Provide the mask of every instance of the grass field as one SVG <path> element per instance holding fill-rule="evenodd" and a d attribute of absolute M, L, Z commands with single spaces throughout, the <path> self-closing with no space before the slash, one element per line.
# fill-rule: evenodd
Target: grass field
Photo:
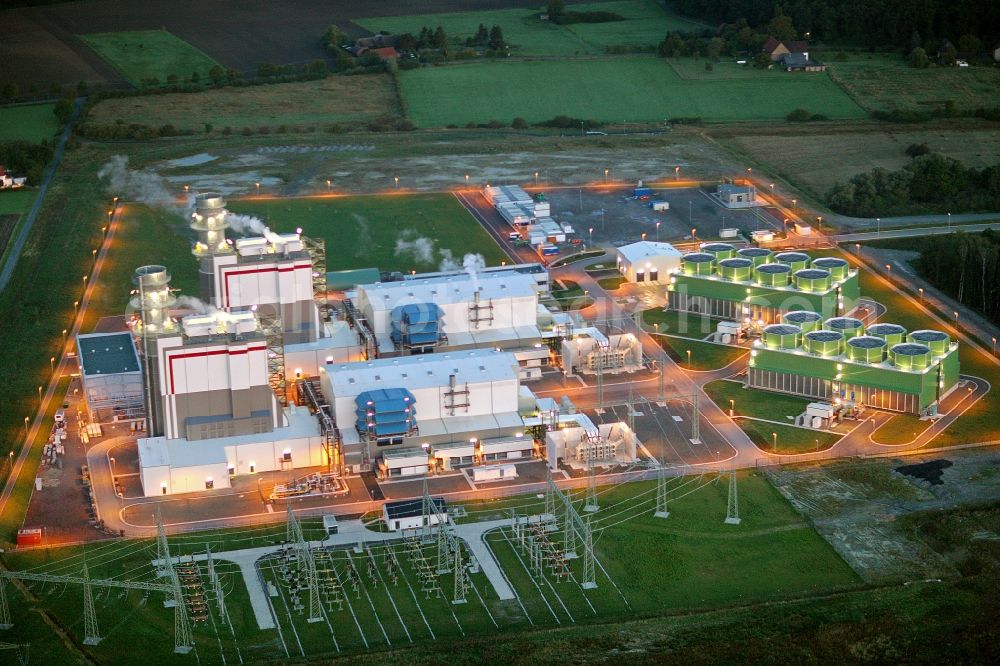
<path fill-rule="evenodd" d="M 758 421 L 750 419 L 739 419 L 738 423 L 758 448 L 766 452 L 782 454 L 796 454 L 824 450 L 834 445 L 842 436 L 834 434 L 764 421 Z M 777 446 L 775 446 L 774 434 L 777 434 Z"/>
<path fill-rule="evenodd" d="M 165 30 L 149 30 L 145 31 L 128 31 L 80 35 L 80 39 L 120 72 L 134 85 L 140 85 L 144 79 L 156 78 L 164 84 L 171 74 L 181 79 L 189 77 L 196 71 L 204 79 L 210 69 L 219 64 L 203 52 Z"/>
<path fill-rule="evenodd" d="M 501 602 L 483 573 L 470 574 L 465 604 L 453 605 L 454 573 L 438 574 L 441 594 L 425 593 L 418 570 L 420 557 L 438 569 L 434 540 L 411 548 L 402 541 L 369 544 L 370 551 L 332 550 L 317 554 L 324 595 L 324 621 L 309 623 L 296 605 L 303 597 L 290 591 L 280 556 L 259 561 L 260 576 L 279 591 L 270 601 L 280 630 L 259 630 L 251 613 L 246 589 L 235 565 L 215 559 L 226 603 L 227 618 L 219 614 L 205 563 L 196 566 L 208 602 L 207 621 L 193 625 L 199 664 L 246 663 L 354 653 L 453 640 L 466 636 L 495 636 L 526 629 L 627 618 L 636 614 L 759 602 L 856 585 L 858 581 L 848 567 L 763 478 L 754 473 L 739 474 L 741 526 L 724 525 L 728 486 L 709 475 L 668 481 L 669 520 L 652 518 L 655 481 L 599 488 L 600 511 L 591 517 L 598 565 L 595 570 L 596 589 L 581 589 L 582 559 L 570 560 L 571 580 L 559 582 L 547 572 L 541 577 L 529 573 L 528 554 L 507 528 L 490 532 L 487 539 L 518 598 Z M 83 649 L 98 662 L 152 660 L 159 664 L 188 663 L 191 658 L 173 655 L 172 610 L 162 608 L 162 592 L 123 594 L 97 587 L 94 595 L 102 644 Z M 3 555 L 10 569 L 27 569 L 56 574 L 79 574 L 85 558 L 93 579 L 155 580 L 150 560 L 156 553 L 151 540 L 134 540 Z M 79 644 L 83 634 L 81 590 L 76 585 L 30 584 L 37 600 L 29 601 L 7 588 L 15 622 L 10 638 L 49 646 L 43 654 L 62 655 L 48 627 L 27 621 L 28 607 L 51 614 Z M 285 537 L 285 525 L 281 523 L 173 536 L 169 538 L 172 555 L 202 554 L 209 546 L 217 557 L 224 550 L 275 544 Z M 508 501 L 528 512 L 538 510 L 538 500 L 532 494 Z M 301 519 L 306 538 L 317 538 L 319 520 Z M 328 594 L 339 584 L 346 593 L 339 603 Z M 762 570 L 759 562 L 777 559 L 782 565 Z M 561 527 L 548 535 L 554 543 L 562 543 Z M 391 560 L 400 563 L 394 575 Z"/>
<path fill-rule="evenodd" d="M 913 130 L 903 132 L 828 133 L 816 132 L 796 134 L 740 135 L 725 141 L 739 153 L 746 153 L 755 164 L 820 198 L 824 196 L 835 183 L 846 181 L 856 174 L 878 167 L 897 171 L 911 161 L 904 151 L 909 145 L 926 143 L 934 153 L 960 160 L 968 167 L 983 168 L 995 164 L 1000 153 L 1000 133 L 986 129 L 953 131 L 939 129 Z M 837 160 L 826 159 L 836 153 Z"/>
<path fill-rule="evenodd" d="M 301 227 L 306 235 L 326 239 L 328 267 L 330 271 L 372 267 L 382 270 L 419 271 L 437 270 L 442 261 L 451 256 L 460 266 L 464 253 L 480 253 L 489 265 L 498 265 L 505 257 L 498 246 L 451 194 L 407 194 L 323 199 L 263 200 L 230 201 L 229 207 L 231 211 L 259 216 L 277 232 L 289 232 Z M 432 260 L 421 259 L 411 250 L 399 249 L 399 243 L 413 242 L 421 237 L 433 242 Z"/>
<path fill-rule="evenodd" d="M 33 104 L 29 105 L 0 107 L 0 141 L 19 140 L 26 140 L 32 142 L 38 142 L 45 140 L 52 142 L 59 129 L 59 124 L 53 112 L 54 104 Z"/>
<path fill-rule="evenodd" d="M 532 61 L 464 64 L 444 67 L 428 67 L 401 73 L 401 81 L 411 120 L 419 126 L 429 127 L 495 120 L 508 123 L 517 116 L 536 123 L 561 115 L 607 122 L 654 122 L 676 117 L 700 117 L 706 121 L 779 120 L 797 107 L 809 107 L 832 118 L 858 118 L 865 113 L 825 75 L 777 77 L 766 71 L 754 80 L 682 80 L 666 61 L 653 57 L 627 57 L 577 61 Z"/>
<path fill-rule="evenodd" d="M 703 388 L 712 400 L 723 410 L 728 411 L 732 403 L 735 415 L 755 417 L 779 421 L 802 414 L 811 400 L 783 394 L 744 388 L 739 381 L 721 380 L 708 383 Z"/>
<path fill-rule="evenodd" d="M 748 353 L 748 349 L 665 335 L 658 335 L 657 340 L 667 353 L 681 368 L 699 371 L 715 370 L 727 366 Z M 688 351 L 691 352 L 689 361 Z"/>
<path fill-rule="evenodd" d="M 868 110 L 886 110 L 897 109 L 928 112 L 943 107 L 946 101 L 953 101 L 959 110 L 970 110 L 982 107 L 995 107 L 997 102 L 997 91 L 1000 86 L 1000 72 L 994 67 L 912 69 L 902 58 L 889 56 L 872 56 L 841 62 L 828 62 L 831 75 L 858 104 Z"/>
<path fill-rule="evenodd" d="M 701 340 L 716 330 L 717 323 L 723 320 L 701 315 L 658 308 L 652 308 L 642 312 L 642 320 L 643 326 L 646 330 L 668 334 L 677 337 L 688 337 Z"/>
<path fill-rule="evenodd" d="M 322 80 L 247 87 L 228 87 L 197 93 L 182 93 L 153 96 L 106 99 L 94 106 L 87 119 L 92 124 L 140 123 L 155 127 L 170 123 L 179 129 L 191 129 L 202 132 L 206 123 L 211 124 L 217 133 L 230 126 L 235 132 L 247 126 L 254 130 L 261 126 L 278 127 L 326 126 L 340 122 L 361 122 L 388 115 L 398 115 L 399 105 L 391 78 L 386 74 L 343 77 L 329 77 Z"/>
<path fill-rule="evenodd" d="M 886 423 L 877 429 L 872 435 L 872 439 L 878 443 L 888 445 L 897 445 L 909 443 L 929 427 L 933 421 L 919 419 L 913 415 L 899 414 L 894 416 Z"/>
<path fill-rule="evenodd" d="M 573 24 L 563 26 L 539 19 L 538 14 L 545 9 L 513 9 L 370 18 L 353 21 L 374 32 L 384 30 L 392 33 L 409 32 L 416 35 L 424 25 L 434 30 L 437 26 L 444 27 L 453 50 L 464 48 L 466 39 L 474 36 L 479 24 L 500 26 L 514 56 L 565 56 L 602 54 L 608 46 L 655 47 L 671 30 L 704 30 L 705 26 L 669 13 L 654 0 L 618 0 L 571 6 L 573 11 L 611 11 L 623 16 L 627 20 L 595 24 Z"/>
<path fill-rule="evenodd" d="M 23 189 L 0 192 L 0 215 L 13 214 L 22 214 L 28 211 L 36 198 L 37 192 L 33 190 Z"/>

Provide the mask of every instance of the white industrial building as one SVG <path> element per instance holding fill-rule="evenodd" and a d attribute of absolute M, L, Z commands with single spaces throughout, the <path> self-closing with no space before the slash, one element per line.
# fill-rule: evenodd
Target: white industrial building
<path fill-rule="evenodd" d="M 81 381 L 90 421 L 96 422 L 142 418 L 143 412 L 143 396 L 142 375 L 135 343 L 129 332 L 78 334 L 76 342 Z"/>
<path fill-rule="evenodd" d="M 477 275 L 460 274 L 357 286 L 352 299 L 352 307 L 364 321 L 359 325 L 370 330 L 376 350 L 368 356 L 475 347 L 531 347 L 542 339 L 537 323 L 539 314 L 538 282 L 536 276 L 515 272 L 485 272 Z"/>
<path fill-rule="evenodd" d="M 561 348 L 562 354 L 562 366 L 566 372 L 589 374 L 600 372 L 611 373 L 633 372 L 643 369 L 642 345 L 636 336 L 630 333 L 607 335 L 595 328 L 574 329 L 572 338 L 562 340 Z"/>
<path fill-rule="evenodd" d="M 628 281 L 640 283 L 646 282 L 665 283 L 669 282 L 669 275 L 680 267 L 682 253 L 669 243 L 650 241 L 641 241 L 617 248 L 617 267 L 619 271 Z"/>
<path fill-rule="evenodd" d="M 448 522 L 448 512 L 447 505 L 444 499 L 440 497 L 429 498 L 435 507 L 425 510 L 423 498 L 383 503 L 383 520 L 390 531 L 406 531 L 435 526 L 441 521 Z"/>
<path fill-rule="evenodd" d="M 554 470 L 558 468 L 560 460 L 564 465 L 577 469 L 585 469 L 591 465 L 601 467 L 630 464 L 636 462 L 638 442 L 634 432 L 624 422 L 595 425 L 585 414 L 572 414 L 559 417 L 558 425 L 546 433 L 546 453 L 549 467 Z"/>
<path fill-rule="evenodd" d="M 725 206 L 732 209 L 745 208 L 749 208 L 764 205 L 765 202 L 758 200 L 756 187 L 750 184 L 743 185 L 739 185 L 728 183 L 723 183 L 718 186 L 714 196 Z"/>
<path fill-rule="evenodd" d="M 381 359 L 366 362 L 326 366 L 321 370 L 320 381 L 338 428 L 347 465 L 360 465 L 377 458 L 381 473 L 388 478 L 426 473 L 430 465 L 448 468 L 481 460 L 506 460 L 531 455 L 533 445 L 530 438 L 524 436 L 522 419 L 519 415 L 521 392 L 517 359 L 511 354 L 487 349 Z"/>
<path fill-rule="evenodd" d="M 536 201 L 519 186 L 488 186 L 483 189 L 483 196 L 513 228 L 519 228 L 534 224 L 538 220 L 550 217 L 550 203 L 542 201 Z"/>

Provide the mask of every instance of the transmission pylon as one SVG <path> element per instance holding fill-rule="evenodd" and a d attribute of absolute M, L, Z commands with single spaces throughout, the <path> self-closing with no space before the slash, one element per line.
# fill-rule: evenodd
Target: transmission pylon
<path fill-rule="evenodd" d="M 584 564 L 583 581 L 581 585 L 583 589 L 593 589 L 597 587 L 595 571 L 595 557 L 593 547 L 593 534 L 589 516 L 584 522 L 583 546 L 584 552 Z"/>
<path fill-rule="evenodd" d="M 699 402 L 699 395 L 700 391 L 696 390 L 693 396 L 692 403 L 692 415 L 691 442 L 694 444 L 701 444 L 700 435 Z"/>
<path fill-rule="evenodd" d="M 425 540 L 431 535 L 431 518 L 434 513 L 434 509 L 433 502 L 429 494 L 427 481 L 425 478 L 423 482 L 422 503 L 422 533 Z"/>
<path fill-rule="evenodd" d="M 667 506 L 667 480 L 665 467 L 661 458 L 657 472 L 656 500 L 654 514 L 652 515 L 656 518 L 665 518 L 669 517 L 669 512 Z"/>
<path fill-rule="evenodd" d="M 179 578 L 176 573 L 171 568 L 171 575 L 173 590 L 173 594 L 176 601 L 174 608 L 175 630 L 175 645 L 174 652 L 178 654 L 188 654 L 193 648 L 194 644 L 190 622 Z"/>
<path fill-rule="evenodd" d="M 597 410 L 603 410 L 604 406 L 604 389 L 603 366 L 603 349 L 598 342 L 597 348 L 598 350 L 598 360 L 596 364 L 596 376 L 597 398 Z"/>
<path fill-rule="evenodd" d="M 218 611 L 222 619 L 226 619 L 227 615 L 225 604 L 224 593 L 219 576 L 215 568 L 214 562 L 209 546 L 206 551 L 206 559 L 208 571 L 208 575 L 215 595 L 218 606 Z"/>
<path fill-rule="evenodd" d="M 727 510 L 727 515 L 724 524 L 739 525 L 741 521 L 739 517 L 738 500 L 738 488 L 735 468 L 730 472 L 730 479 L 728 495 Z"/>
<path fill-rule="evenodd" d="M 596 476 L 594 462 L 594 450 L 597 444 L 600 440 L 600 434 L 598 429 L 597 437 L 593 438 L 588 434 L 584 435 L 587 447 L 587 483 L 583 511 L 590 513 L 595 512 L 599 510 L 599 505 L 597 500 L 596 483 Z"/>
<path fill-rule="evenodd" d="M 573 514 L 567 510 L 564 514 L 563 528 L 564 532 L 563 550 L 565 559 L 572 559 L 577 557 L 576 549 L 577 547 L 577 536 L 573 520 Z"/>
<path fill-rule="evenodd" d="M 10 629 L 13 625 L 7 598 L 6 593 L 6 579 L 0 579 L 0 630 L 5 630 Z"/>
<path fill-rule="evenodd" d="M 97 620 L 92 588 L 90 581 L 88 568 L 85 561 L 83 567 L 83 592 L 85 637 L 83 641 L 85 645 L 95 646 L 100 644 L 101 640 Z"/>
<path fill-rule="evenodd" d="M 439 575 L 448 573 L 450 570 L 451 559 L 450 544 L 445 524 L 440 520 L 437 524 L 436 534 L 437 548 L 437 566 L 436 571 Z"/>
<path fill-rule="evenodd" d="M 551 474 L 551 470 L 547 470 L 547 477 L 548 483 L 545 495 L 545 502 L 544 513 L 546 517 L 546 520 L 555 521 L 556 501 L 554 489 L 554 481 Z"/>
<path fill-rule="evenodd" d="M 457 605 L 466 603 L 467 581 L 467 574 L 463 563 L 461 543 L 455 543 L 454 571 L 455 575 L 454 586 L 454 591 L 452 603 Z"/>
<path fill-rule="evenodd" d="M 658 370 L 658 402 L 665 403 L 665 372 L 667 353 L 661 349 L 659 353 Z"/>
<path fill-rule="evenodd" d="M 157 507 L 156 519 L 157 535 L 156 540 L 158 567 L 157 568 L 157 577 L 170 577 L 172 570 L 172 563 L 170 559 L 169 546 L 165 529 L 162 519 L 161 510 Z"/>

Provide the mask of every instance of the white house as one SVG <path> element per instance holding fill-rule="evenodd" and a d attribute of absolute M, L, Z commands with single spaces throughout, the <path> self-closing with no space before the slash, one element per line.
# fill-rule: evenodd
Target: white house
<path fill-rule="evenodd" d="M 669 279 L 669 274 L 680 267 L 682 253 L 670 244 L 651 241 L 641 241 L 617 248 L 617 266 L 620 273 L 630 282 L 654 282 L 666 283 Z"/>

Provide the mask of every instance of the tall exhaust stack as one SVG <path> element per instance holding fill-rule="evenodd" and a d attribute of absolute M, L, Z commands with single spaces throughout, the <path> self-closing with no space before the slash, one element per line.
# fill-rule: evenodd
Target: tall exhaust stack
<path fill-rule="evenodd" d="M 201 193 L 195 196 L 195 211 L 192 215 L 192 222 L 190 226 L 197 234 L 197 239 L 192 252 L 199 261 L 199 279 L 200 293 L 202 300 L 218 305 L 215 290 L 215 256 L 233 254 L 233 249 L 227 242 L 225 231 L 229 226 L 226 217 L 225 201 L 221 195 L 216 193 Z"/>
<path fill-rule="evenodd" d="M 143 384 L 147 432 L 149 436 L 162 436 L 162 403 L 159 389 L 160 383 L 157 344 L 157 338 L 164 335 L 176 335 L 178 330 L 166 311 L 177 301 L 170 287 L 170 274 L 165 267 L 158 265 L 148 265 L 137 268 L 133 277 L 133 282 L 137 288 L 130 302 L 131 307 L 141 315 L 135 330 L 138 335 L 143 377 Z"/>

